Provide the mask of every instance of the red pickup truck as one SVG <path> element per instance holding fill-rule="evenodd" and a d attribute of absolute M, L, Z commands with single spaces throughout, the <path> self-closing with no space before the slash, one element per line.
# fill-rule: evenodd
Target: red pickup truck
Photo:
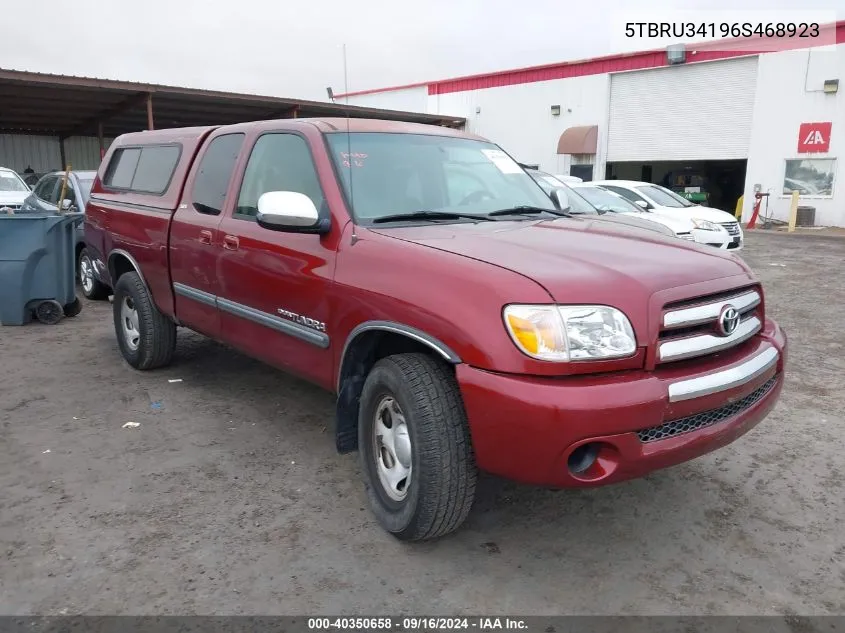
<path fill-rule="evenodd" d="M 473 502 L 478 468 L 523 482 L 557 488 L 592 486 L 622 481 L 699 456 L 734 441 L 768 414 L 782 390 L 787 337 L 765 313 L 764 290 L 741 258 L 637 228 L 569 214 L 562 197 L 550 198 L 505 151 L 489 141 L 455 130 L 387 121 L 290 119 L 212 127 L 139 132 L 117 137 L 103 160 L 87 206 L 85 231 L 97 291 L 113 293 L 114 326 L 121 351 L 128 364 L 143 371 L 167 365 L 174 352 L 177 327 L 184 326 L 309 380 L 337 394 L 335 433 L 339 452 L 359 450 L 369 501 L 382 527 L 401 539 L 418 540 L 447 534 L 463 523 Z"/>

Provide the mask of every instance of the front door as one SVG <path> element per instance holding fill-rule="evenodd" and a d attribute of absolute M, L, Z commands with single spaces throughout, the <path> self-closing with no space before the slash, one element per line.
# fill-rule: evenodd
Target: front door
<path fill-rule="evenodd" d="M 175 313 L 181 323 L 210 337 L 218 337 L 220 328 L 217 301 L 219 289 L 217 266 L 223 250 L 223 241 L 218 228 L 224 210 L 234 205 L 232 178 L 244 140 L 244 133 L 230 133 L 210 137 L 201 158 L 194 166 L 186 182 L 183 196 L 171 223 L 169 243 L 171 275 L 174 291 Z"/>
<path fill-rule="evenodd" d="M 330 235 L 287 233 L 260 227 L 256 221 L 258 199 L 263 193 L 271 191 L 289 191 L 308 195 L 323 215 L 329 213 L 308 142 L 296 133 L 269 132 L 258 136 L 251 150 L 235 205 L 231 213 L 225 213 L 219 227 L 223 248 L 218 271 L 221 339 L 248 353 L 322 385 L 331 385 L 333 366 L 327 324 L 329 320 L 329 299 L 336 253 Z"/>

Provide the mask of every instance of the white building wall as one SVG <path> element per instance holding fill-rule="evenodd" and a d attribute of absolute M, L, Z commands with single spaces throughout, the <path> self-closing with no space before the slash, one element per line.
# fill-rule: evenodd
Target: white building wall
<path fill-rule="evenodd" d="M 518 161 L 529 164 L 538 164 L 543 171 L 568 174 L 570 157 L 557 155 L 557 144 L 561 134 L 569 127 L 588 125 L 599 125 L 599 149 L 607 142 L 602 138 L 606 132 L 607 105 L 609 101 L 609 75 L 604 74 L 436 95 L 428 96 L 428 113 L 447 114 L 466 118 L 468 131 L 487 138 L 500 145 Z M 605 167 L 602 153 L 598 152 L 594 177 L 603 177 Z M 551 105 L 560 105 L 561 115 L 551 115 Z"/>
<path fill-rule="evenodd" d="M 837 158 L 832 197 L 801 196 L 800 204 L 816 207 L 815 223 L 819 225 L 845 227 L 845 44 L 833 47 L 764 54 L 760 56 L 751 139 L 751 149 L 748 163 L 743 210 L 743 221 L 750 219 L 754 205 L 753 189 L 755 184 L 761 184 L 763 192 L 770 192 L 769 202 L 770 212 L 775 219 L 788 220 L 790 197 L 782 194 L 786 159 L 803 158 Z M 799 127 L 801 123 L 820 122 L 832 121 L 830 151 L 825 154 L 801 154 L 797 152 Z M 824 79 L 838 79 L 840 83 L 839 93 L 826 95 L 822 90 Z"/>
<path fill-rule="evenodd" d="M 368 94 L 349 96 L 348 104 L 358 106 L 426 113 L 428 105 L 428 87 L 424 85 L 415 87 L 390 90 Z M 346 103 L 347 99 L 342 97 L 336 100 L 340 103 Z"/>

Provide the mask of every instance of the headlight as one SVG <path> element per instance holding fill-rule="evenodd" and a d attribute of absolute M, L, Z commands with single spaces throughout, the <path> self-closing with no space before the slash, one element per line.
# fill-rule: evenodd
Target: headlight
<path fill-rule="evenodd" d="M 692 221 L 696 229 L 712 231 L 717 231 L 721 230 L 721 226 L 713 222 L 707 220 L 694 218 Z"/>
<path fill-rule="evenodd" d="M 540 360 L 561 362 L 584 360 L 598 360 L 631 356 L 636 350 L 636 339 L 628 318 L 620 311 L 611 307 L 601 306 L 509 305 L 504 309 L 504 321 L 509 334 L 519 349 L 529 356 Z"/>

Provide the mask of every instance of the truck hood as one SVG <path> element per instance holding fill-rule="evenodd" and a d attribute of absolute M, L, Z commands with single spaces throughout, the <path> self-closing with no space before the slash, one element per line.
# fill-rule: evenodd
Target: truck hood
<path fill-rule="evenodd" d="M 25 199 L 29 196 L 30 192 L 0 191 L 0 208 L 5 204 L 14 204 L 18 205 L 23 203 Z"/>
<path fill-rule="evenodd" d="M 639 312 L 647 302 L 643 298 L 660 291 L 728 277 L 743 276 L 746 283 L 754 279 L 750 270 L 737 256 L 643 229 L 585 218 L 560 219 L 543 221 L 463 223 L 374 229 L 376 233 L 485 262 L 516 272 L 541 284 L 558 303 L 596 303 L 621 307 L 625 304 Z M 726 284 L 731 287 L 741 282 Z"/>

